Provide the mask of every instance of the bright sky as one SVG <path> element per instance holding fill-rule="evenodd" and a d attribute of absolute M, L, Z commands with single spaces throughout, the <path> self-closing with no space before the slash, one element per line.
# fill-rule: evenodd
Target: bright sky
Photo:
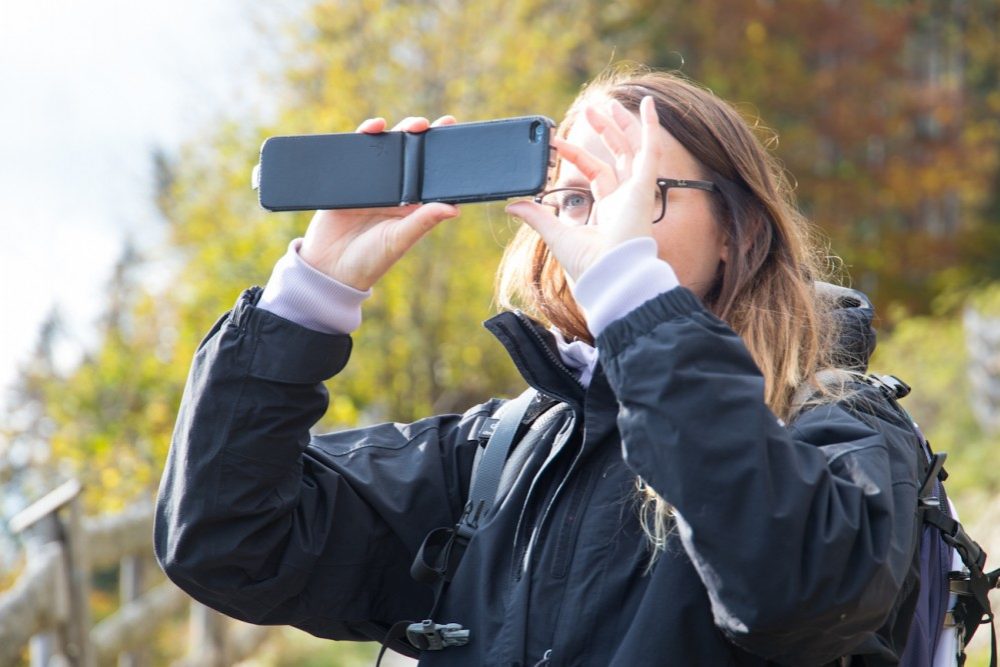
<path fill-rule="evenodd" d="M 0 317 L 0 387 L 8 387 L 18 363 L 31 353 L 43 317 L 57 305 L 78 344 L 92 343 L 94 321 L 101 312 L 105 282 L 128 234 L 144 249 L 154 249 L 163 232 L 151 202 L 152 182 L 150 151 L 159 146 L 171 151 L 223 114 L 253 114 L 263 96 L 259 74 L 266 48 L 252 23 L 262 12 L 247 0 L 172 0 L 168 3 L 121 0 L 0 0 L 0 278 L 5 300 Z M 286 11 L 303 0 L 285 1 Z"/>

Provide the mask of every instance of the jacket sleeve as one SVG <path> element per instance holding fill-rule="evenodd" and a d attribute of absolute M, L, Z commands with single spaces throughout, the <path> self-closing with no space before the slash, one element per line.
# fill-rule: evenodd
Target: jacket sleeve
<path fill-rule="evenodd" d="M 327 408 L 327 394 L 322 382 L 345 366 L 350 350 L 349 336 L 316 333 L 253 306 L 260 293 L 256 288 L 243 294 L 233 311 L 222 318 L 199 348 L 191 370 L 157 500 L 154 534 L 155 554 L 168 576 L 194 598 L 229 615 L 255 623 L 295 625 L 317 635 L 337 639 L 371 639 L 397 620 L 423 618 L 432 603 L 432 589 L 410 579 L 409 565 L 427 531 L 456 523 L 467 490 L 478 421 L 495 408 L 494 401 L 461 415 L 435 417 L 407 425 L 386 424 L 311 438 L 310 429 Z"/>
<path fill-rule="evenodd" d="M 598 341 L 602 363 L 620 404 L 618 420 L 626 463 L 675 509 L 679 537 L 707 589 L 717 626 L 733 641 L 757 655 L 786 664 L 824 664 L 865 644 L 890 616 L 913 562 L 918 531 L 916 506 L 919 444 L 903 417 L 895 414 L 876 391 L 860 390 L 850 401 L 821 405 L 802 414 L 791 427 L 784 426 L 764 404 L 764 380 L 740 338 L 728 326 L 707 312 L 690 292 L 680 287 L 657 297 L 609 326 Z"/>

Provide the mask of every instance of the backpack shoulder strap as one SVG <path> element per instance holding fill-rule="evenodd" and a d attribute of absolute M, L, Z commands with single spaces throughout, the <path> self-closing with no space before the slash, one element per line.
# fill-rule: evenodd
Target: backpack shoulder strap
<path fill-rule="evenodd" d="M 418 581 L 438 587 L 450 579 L 462 557 L 465 548 L 478 527 L 480 519 L 485 517 L 495 502 L 505 463 L 523 422 L 530 421 L 530 410 L 539 394 L 535 389 L 529 389 L 518 397 L 504 404 L 479 427 L 477 438 L 480 442 L 474 460 L 469 495 L 458 523 L 454 526 L 436 528 L 426 535 L 411 566 L 411 576 Z"/>
<path fill-rule="evenodd" d="M 469 496 L 458 524 L 454 528 L 442 527 L 431 531 L 424 539 L 411 566 L 411 576 L 418 581 L 434 587 L 434 601 L 428 618 L 420 623 L 399 622 L 383 641 L 383 653 L 388 643 L 404 635 L 409 643 L 420 650 L 436 650 L 467 643 L 469 639 L 469 631 L 457 623 L 438 624 L 431 620 L 436 612 L 444 591 L 461 562 L 465 549 L 478 527 L 479 521 L 487 515 L 495 502 L 505 464 L 522 422 L 530 420 L 530 410 L 540 395 L 536 390 L 529 388 L 517 398 L 507 402 L 480 428 L 479 440 L 486 439 L 485 446 L 480 446 L 474 462 Z"/>
<path fill-rule="evenodd" d="M 498 412 L 498 417 L 486 425 L 486 429 L 492 428 L 492 432 L 481 433 L 489 438 L 474 466 L 469 496 L 462 517 L 457 526 L 457 533 L 468 541 L 478 527 L 479 520 L 487 515 L 495 502 L 504 467 L 520 426 L 539 394 L 536 390 L 529 388 L 518 397 L 505 404 Z"/>

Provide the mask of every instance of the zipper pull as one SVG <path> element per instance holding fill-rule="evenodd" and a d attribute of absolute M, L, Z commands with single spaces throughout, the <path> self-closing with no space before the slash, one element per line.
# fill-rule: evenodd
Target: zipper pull
<path fill-rule="evenodd" d="M 541 660 L 540 660 L 532 667 L 547 667 L 550 663 L 552 655 L 552 648 L 546 650 Z"/>

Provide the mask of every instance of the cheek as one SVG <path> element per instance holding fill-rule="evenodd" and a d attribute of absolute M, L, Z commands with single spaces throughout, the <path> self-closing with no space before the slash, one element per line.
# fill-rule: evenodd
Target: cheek
<path fill-rule="evenodd" d="M 717 273 L 724 251 L 721 232 L 711 216 L 693 216 L 683 223 L 678 223 L 679 217 L 671 217 L 654 226 L 653 235 L 657 242 L 659 257 L 671 264 L 681 284 L 690 289 L 699 296 L 704 296 L 709 289 Z"/>

